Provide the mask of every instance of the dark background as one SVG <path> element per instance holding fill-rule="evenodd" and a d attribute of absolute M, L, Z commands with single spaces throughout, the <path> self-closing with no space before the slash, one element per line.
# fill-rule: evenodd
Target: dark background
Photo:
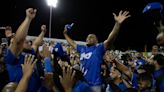
<path fill-rule="evenodd" d="M 126 20 L 123 24 L 119 35 L 114 44 L 115 49 L 125 50 L 128 49 L 135 49 L 139 51 L 143 51 L 144 50 L 144 46 L 147 45 L 149 50 L 150 50 L 152 45 L 157 43 L 155 39 L 158 32 L 155 28 L 154 26 L 147 22 L 143 16 L 142 11 L 146 4 L 151 2 L 154 1 L 159 1 L 164 4 L 164 1 L 156 0 L 59 0 L 58 7 L 55 9 L 53 9 L 52 28 L 52 37 L 55 38 L 63 39 L 64 38 L 62 32 L 63 32 L 64 24 L 73 22 L 76 24 L 75 25 L 72 32 L 71 33 L 71 37 L 76 40 L 85 41 L 86 38 L 89 33 L 93 33 L 96 34 L 100 42 L 104 41 L 107 38 L 113 27 L 114 23 L 112 12 L 114 12 L 118 13 L 121 9 L 124 10 L 128 10 L 132 16 L 132 17 Z M 29 35 L 35 36 L 39 35 L 40 31 L 40 26 L 45 23 L 48 27 L 49 21 L 49 8 L 45 0 L 1 0 L 0 3 L 0 26 L 5 26 L 9 25 L 13 27 L 13 29 L 14 33 L 24 19 L 25 17 L 25 9 L 29 7 L 32 7 L 38 9 L 36 18 L 32 21 L 29 32 Z M 3 30 L 0 30 L 0 36 L 3 37 Z M 48 35 L 48 31 L 46 35 L 47 37 Z"/>

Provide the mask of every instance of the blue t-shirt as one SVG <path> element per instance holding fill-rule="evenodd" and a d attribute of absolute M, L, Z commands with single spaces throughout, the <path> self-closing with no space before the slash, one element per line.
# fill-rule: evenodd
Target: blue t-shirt
<path fill-rule="evenodd" d="M 100 85 L 101 83 L 101 65 L 103 60 L 103 56 L 105 51 L 104 45 L 105 44 L 101 43 L 93 46 L 88 47 L 88 46 L 77 45 L 77 52 L 81 53 L 80 54 L 80 63 L 81 61 L 80 66 L 81 70 L 84 74 L 85 79 L 86 79 L 90 86 Z"/>
<path fill-rule="evenodd" d="M 27 53 L 23 53 L 23 51 L 18 57 L 17 59 L 13 53 L 12 53 L 10 49 L 7 49 L 6 53 L 4 57 L 4 58 L 7 68 L 9 76 L 9 81 L 11 82 L 15 82 L 19 83 L 20 79 L 21 80 L 23 73 L 22 74 L 22 69 L 21 64 L 25 63 L 24 62 L 24 58 L 26 54 Z M 32 75 L 29 81 L 28 85 L 27 92 L 36 92 L 38 90 L 40 83 L 40 78 L 39 76 L 36 68 L 35 67 Z M 31 53 L 32 54 L 34 55 L 35 53 L 34 48 Z"/>
<path fill-rule="evenodd" d="M 127 89 L 126 85 L 122 82 L 117 85 L 121 91 L 123 91 Z M 114 92 L 112 87 L 109 85 L 108 84 L 106 92 Z"/>

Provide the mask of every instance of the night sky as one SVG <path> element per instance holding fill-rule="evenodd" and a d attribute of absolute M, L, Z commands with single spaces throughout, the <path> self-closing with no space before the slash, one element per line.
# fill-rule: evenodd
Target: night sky
<path fill-rule="evenodd" d="M 158 32 L 155 28 L 154 26 L 147 22 L 143 16 L 142 11 L 146 4 L 153 1 L 161 1 L 159 0 L 59 0 L 58 7 L 55 9 L 53 9 L 52 30 L 52 37 L 55 38 L 63 39 L 64 37 L 62 33 L 65 24 L 74 22 L 76 24 L 75 25 L 72 32 L 71 32 L 70 36 L 75 40 L 85 41 L 86 38 L 89 33 L 93 33 L 96 34 L 100 42 L 104 41 L 107 38 L 113 27 L 114 23 L 112 12 L 118 13 L 121 9 L 124 10 L 128 10 L 132 16 L 132 17 L 126 20 L 123 24 L 121 28 L 120 33 L 118 37 L 114 43 L 115 49 L 125 50 L 129 48 L 130 49 L 135 49 L 139 51 L 143 50 L 145 45 L 148 45 L 149 50 L 153 44 L 157 44 L 155 39 Z M 29 35 L 37 36 L 40 32 L 40 26 L 45 23 L 48 27 L 49 21 L 49 8 L 45 0 L 1 0 L 0 3 L 0 26 L 5 26 L 9 25 L 13 27 L 13 31 L 15 32 L 18 27 L 24 19 L 25 17 L 25 9 L 29 7 L 32 7 L 37 9 L 38 10 L 36 18 L 32 21 L 29 32 Z M 0 35 L 1 37 L 3 33 L 1 29 Z M 164 0 L 160 3 L 164 4 Z M 46 35 L 47 37 L 48 35 L 48 31 Z"/>

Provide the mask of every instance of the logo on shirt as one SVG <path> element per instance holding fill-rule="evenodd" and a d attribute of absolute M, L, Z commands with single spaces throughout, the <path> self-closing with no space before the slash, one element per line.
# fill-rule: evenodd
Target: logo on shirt
<path fill-rule="evenodd" d="M 80 70 L 83 74 L 84 77 L 87 73 L 88 71 L 88 69 L 86 69 L 81 63 L 80 68 Z"/>
<path fill-rule="evenodd" d="M 92 55 L 92 52 L 88 52 L 90 53 L 82 53 L 80 59 L 81 60 L 86 59 L 90 59 Z"/>

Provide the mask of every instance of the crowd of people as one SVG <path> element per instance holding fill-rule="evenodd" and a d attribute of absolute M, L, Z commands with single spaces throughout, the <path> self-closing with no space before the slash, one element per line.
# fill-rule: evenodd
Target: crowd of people
<path fill-rule="evenodd" d="M 32 40 L 27 40 L 26 38 L 31 21 L 34 19 L 37 13 L 37 10 L 29 7 L 26 11 L 26 16 L 24 20 L 15 33 L 12 32 L 12 28 L 9 26 L 5 27 L 5 32 L 6 38 L 1 42 L 0 51 L 0 91 L 5 92 L 164 92 L 164 57 L 163 50 L 162 46 L 164 46 L 164 31 L 163 33 L 164 26 L 161 24 L 157 30 L 161 30 L 156 39 L 160 48 L 156 44 L 152 48 L 152 52 L 147 53 L 147 54 L 135 51 L 136 50 L 127 50 L 126 52 L 122 52 L 117 50 L 111 50 L 110 48 L 112 44 L 116 38 L 119 32 L 121 25 L 127 18 L 131 17 L 128 11 L 120 11 L 118 15 L 114 13 L 113 14 L 115 22 L 113 29 L 106 40 L 103 42 L 99 43 L 95 34 L 89 34 L 86 40 L 86 45 L 81 45 L 77 44 L 69 37 L 68 33 L 72 25 L 68 23 L 64 28 L 63 34 L 68 43 L 66 46 L 61 43 L 54 42 L 48 43 L 43 41 L 43 39 L 47 30 L 45 25 L 41 25 L 41 33 L 36 39 Z"/>

